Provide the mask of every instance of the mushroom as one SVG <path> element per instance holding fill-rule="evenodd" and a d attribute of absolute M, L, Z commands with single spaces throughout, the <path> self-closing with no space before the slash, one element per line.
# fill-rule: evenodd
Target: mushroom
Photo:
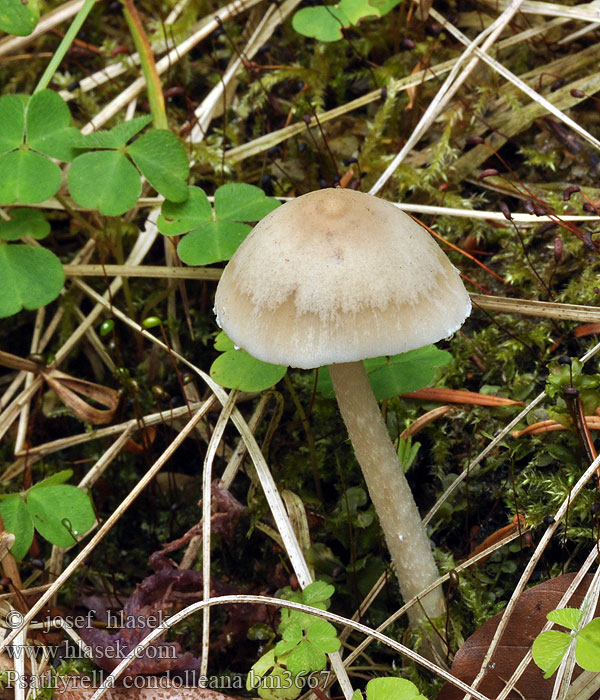
<path fill-rule="evenodd" d="M 472 306 L 458 273 L 426 230 L 393 204 L 367 194 L 345 189 L 326 189 L 301 196 L 277 208 L 258 223 L 228 263 L 217 288 L 215 306 L 217 321 L 234 343 L 262 361 L 307 369 L 329 365 L 337 401 L 384 534 L 404 600 L 409 601 L 439 577 L 424 525 L 364 369 L 363 359 L 406 352 L 449 336 L 462 325 Z M 440 586 L 419 600 L 428 617 L 438 617 L 446 608 Z M 412 607 L 408 617 L 413 625 L 424 617 L 419 605 Z"/>

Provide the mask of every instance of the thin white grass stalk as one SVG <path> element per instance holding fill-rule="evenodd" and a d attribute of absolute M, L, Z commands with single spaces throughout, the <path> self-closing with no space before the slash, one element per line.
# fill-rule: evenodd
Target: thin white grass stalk
<path fill-rule="evenodd" d="M 223 407 L 212 434 L 206 452 L 203 469 L 202 488 L 202 546 L 203 599 L 208 600 L 211 596 L 210 588 L 211 580 L 211 513 L 212 495 L 211 490 L 213 461 L 227 425 L 235 405 L 237 391 L 232 389 Z M 208 668 L 210 637 L 210 607 L 206 606 L 203 611 L 202 646 L 200 670 L 201 677 L 207 675 Z"/>
<path fill-rule="evenodd" d="M 491 46 L 517 11 L 524 0 L 511 0 L 510 4 L 494 22 L 482 32 L 468 45 L 441 87 L 403 147 L 369 191 L 369 194 L 375 194 L 380 191 L 406 156 L 418 142 L 429 127 L 435 120 L 443 108 L 458 90 L 479 62 L 479 57 L 473 57 L 466 66 L 462 67 L 463 62 L 472 54 L 479 43 L 487 36 L 482 46 L 484 53 Z"/>
<path fill-rule="evenodd" d="M 566 700 L 589 700 L 600 688 L 600 673 L 587 671 L 583 671 L 571 685 L 567 695 Z"/>
<path fill-rule="evenodd" d="M 10 36 L 6 37 L 0 41 L 0 56 L 22 48 L 35 40 L 37 37 L 77 14 L 83 5 L 85 0 L 72 0 L 58 7 L 53 9 L 41 18 L 32 33 L 24 37 Z"/>
<path fill-rule="evenodd" d="M 141 231 L 127 259 L 128 264 L 135 265 L 141 262 L 153 244 L 158 232 L 156 221 L 159 211 L 154 209 L 147 218 L 145 229 Z M 58 367 L 71 351 L 79 342 L 87 330 L 96 320 L 103 310 L 103 306 L 97 304 L 61 347 L 57 350 L 52 367 Z M 39 388 L 42 381 L 38 376 L 6 409 L 0 416 L 0 440 L 10 427 L 25 403 L 32 397 Z M 114 298 L 122 286 L 122 278 L 116 277 L 105 294 L 106 298 Z"/>
<path fill-rule="evenodd" d="M 216 281 L 221 277 L 221 270 L 213 268 L 197 268 L 166 266 L 140 265 L 127 264 L 121 265 L 79 264 L 68 264 L 63 266 L 66 277 L 84 277 L 91 276 L 102 277 L 106 276 L 110 277 L 118 275 L 124 277 L 162 278 L 175 279 L 190 279 Z"/>
<path fill-rule="evenodd" d="M 190 36 L 160 59 L 156 64 L 156 70 L 159 75 L 173 68 L 179 59 L 219 27 L 219 20 L 225 21 L 239 13 L 257 4 L 263 0 L 236 0 L 215 12 L 212 19 L 204 24 L 199 30 Z M 110 102 L 91 120 L 80 130 L 84 134 L 89 134 L 102 126 L 132 101 L 146 86 L 145 78 L 141 77 L 135 80 L 115 98 Z"/>
<path fill-rule="evenodd" d="M 600 24 L 589 24 L 589 25 L 562 38 L 556 43 L 559 45 L 565 45 L 572 42 L 589 33 L 596 30 L 600 27 Z"/>
<path fill-rule="evenodd" d="M 30 412 L 30 404 L 29 402 L 24 405 L 20 415 L 15 443 L 15 452 L 21 451 L 24 447 Z M 39 353 L 40 338 L 45 318 L 45 306 L 37 310 L 36 315 L 33 332 L 30 345 L 30 354 Z M 34 379 L 34 375 L 28 372 L 25 381 L 25 387 L 30 386 Z"/>
<path fill-rule="evenodd" d="M 137 106 L 138 99 L 136 97 L 130 101 L 127 107 L 124 119 L 125 121 L 129 121 L 134 118 Z"/>
<path fill-rule="evenodd" d="M 88 92 L 121 75 L 131 68 L 137 68 L 139 65 L 139 55 L 136 53 L 129 56 L 123 56 L 119 62 L 107 66 L 88 77 L 82 78 L 78 86 L 76 91 L 62 90 L 58 93 L 64 101 L 70 101 L 76 98 L 79 92 Z"/>
<path fill-rule="evenodd" d="M 197 144 L 203 140 L 219 102 L 223 100 L 226 89 L 235 77 L 243 63 L 243 59 L 251 60 L 261 45 L 265 43 L 268 37 L 274 31 L 276 24 L 270 23 L 271 32 L 265 32 L 264 29 L 275 10 L 275 6 L 271 5 L 267 10 L 248 41 L 246 46 L 227 69 L 224 75 L 194 111 L 195 123 L 190 133 L 190 141 Z M 299 0 L 294 0 L 297 5 Z"/>
<path fill-rule="evenodd" d="M 591 550 L 588 556 L 573 580 L 559 601 L 557 608 L 565 607 L 568 603 L 572 595 L 579 585 L 597 557 L 597 551 Z M 498 696 L 496 700 L 505 700 L 529 664 L 532 660 L 531 647 L 527 652 Z M 550 630 L 553 624 L 549 620 L 544 626 L 541 632 Z"/>
<path fill-rule="evenodd" d="M 0 643 L 0 653 L 16 636 L 20 630 L 25 629 L 37 614 L 54 594 L 71 576 L 95 548 L 129 507 L 147 486 L 162 467 L 172 456 L 198 423 L 208 411 L 215 401 L 215 397 L 211 395 L 194 414 L 186 425 L 128 494 L 119 506 L 107 519 L 88 543 L 79 552 L 66 568 L 24 616 L 21 626 L 8 634 Z"/>
<path fill-rule="evenodd" d="M 506 222 L 506 216 L 498 211 L 475 210 L 414 203 L 392 202 L 403 211 L 441 216 L 445 216 Z M 582 215 L 556 214 L 551 217 L 544 215 L 540 216 L 522 213 L 513 213 L 512 218 L 521 225 L 537 225 L 541 223 L 552 222 L 556 223 L 557 216 L 562 221 L 592 223 L 600 221 L 600 216 L 594 215 Z M 80 268 L 84 270 L 93 268 L 98 270 L 103 266 L 97 265 L 78 265 L 68 264 L 64 266 L 66 276 L 75 276 Z M 137 202 L 137 206 L 159 206 L 165 199 L 161 197 L 140 198 Z M 197 279 L 213 279 L 209 275 L 213 269 L 198 267 L 191 271 L 198 275 Z M 163 270 L 164 266 L 148 266 L 141 267 L 145 276 L 151 276 L 150 269 Z M 128 266 L 112 265 L 105 265 L 106 270 L 124 268 L 123 276 L 128 276 L 126 270 Z M 276 197 L 281 201 L 291 201 L 294 197 Z M 179 273 L 183 275 L 182 268 L 175 268 Z M 83 276 L 93 274 L 86 272 L 81 272 Z M 130 272 L 129 275 L 135 274 Z"/>
<path fill-rule="evenodd" d="M 576 122 L 560 110 L 551 102 L 542 96 L 500 63 L 481 50 L 476 47 L 474 50 L 477 56 L 486 62 L 490 67 L 512 83 L 529 97 L 539 104 L 596 148 L 600 150 L 600 141 L 593 136 Z M 430 14 L 461 42 L 466 45 L 470 45 L 469 39 L 452 24 L 445 19 L 439 12 L 432 8 Z"/>
<path fill-rule="evenodd" d="M 180 0 L 173 8 L 165 20 L 165 24 L 168 25 L 172 24 L 176 21 L 187 6 L 189 4 L 189 0 Z"/>
<path fill-rule="evenodd" d="M 559 697 L 565 699 L 571 682 L 575 664 L 575 636 L 569 649 L 558 669 L 553 689 L 551 700 L 558 700 Z M 598 596 L 600 592 L 600 569 L 597 569 L 590 584 L 581 607 L 583 614 L 578 629 L 582 628 L 593 618 L 598 600 Z M 590 553 L 594 555 L 594 560 L 598 555 L 598 549 L 595 545 Z"/>
<path fill-rule="evenodd" d="M 356 631 L 369 636 L 417 663 L 464 691 L 470 693 L 479 700 L 490 700 L 486 696 L 474 690 L 445 670 L 398 642 L 374 630 L 366 625 L 348 619 L 336 614 L 305 605 L 267 596 L 249 595 L 230 595 L 212 598 L 206 601 L 200 601 L 190 605 L 164 621 L 141 641 L 119 664 L 96 691 L 90 700 L 99 700 L 106 691 L 113 687 L 115 682 L 126 669 L 130 662 L 141 656 L 146 648 L 157 638 L 186 618 L 207 606 L 235 604 L 257 604 L 296 610 L 300 612 L 311 614 L 340 626 L 349 625 Z"/>
<path fill-rule="evenodd" d="M 25 685 L 17 681 L 24 678 L 25 678 L 25 659 L 26 655 L 25 651 L 26 641 L 27 625 L 23 625 L 15 635 L 15 644 L 22 653 L 16 655 L 14 662 L 17 680 L 15 684 L 15 692 L 14 696 L 15 700 L 25 700 Z"/>
<path fill-rule="evenodd" d="M 583 363 L 587 362 L 593 356 L 600 351 L 600 343 L 599 343 L 594 346 L 586 353 L 579 359 Z"/>
<path fill-rule="evenodd" d="M 122 423 L 95 430 L 91 432 L 86 432 L 76 435 L 62 438 L 33 447 L 26 453 L 28 457 L 41 456 L 46 456 L 57 451 L 106 437 L 117 435 L 128 429 L 133 433 L 146 427 L 163 423 L 167 420 L 171 421 L 189 414 L 187 405 L 165 411 L 149 414 L 141 419 L 136 418 L 130 419 Z M 5 470 L 0 477 L 0 481 L 9 479 L 9 471 Z M 195 410 L 201 403 L 197 402 L 190 404 L 190 409 Z M 10 477 L 15 476 L 11 472 Z"/>
<path fill-rule="evenodd" d="M 275 482 L 256 440 L 239 410 L 235 408 L 232 413 L 232 421 L 245 442 L 276 524 L 282 538 L 283 544 L 299 582 L 303 589 L 312 582 L 308 566 L 297 541 Z M 83 282 L 75 279 L 74 283 L 99 304 L 109 307 L 114 316 L 120 319 L 150 341 L 168 352 L 167 346 L 160 340 L 144 329 L 115 306 L 110 306 L 108 301 Z M 216 396 L 222 405 L 226 404 L 227 392 L 208 375 L 186 358 L 171 350 L 171 355 L 194 371 L 207 385 Z M 338 652 L 328 655 L 346 699 L 350 700 L 353 690 Z"/>
<path fill-rule="evenodd" d="M 538 317 L 553 318 L 563 320 L 573 320 L 583 323 L 600 322 L 600 307 L 575 305 L 533 300 L 507 298 L 488 295 L 470 294 L 474 306 L 499 313 L 516 313 Z"/>
<path fill-rule="evenodd" d="M 551 16 L 574 20 L 574 19 L 590 22 L 598 22 L 600 19 L 600 10 L 595 3 L 582 3 L 578 6 L 571 7 L 556 3 L 538 2 L 535 0 L 525 0 L 520 9 L 521 12 L 541 16 Z M 489 4 L 496 8 L 500 5 L 506 4 L 504 2 L 498 3 L 497 0 L 492 0 Z"/>
<path fill-rule="evenodd" d="M 240 439 L 221 477 L 221 481 L 223 488 L 229 490 L 247 453 L 247 448 L 243 440 Z M 268 404 L 273 397 L 273 393 L 264 393 L 261 397 L 251 417 L 248 421 L 248 428 L 254 435 L 256 430 L 264 418 Z"/>
<path fill-rule="evenodd" d="M 585 486 L 600 464 L 600 455 L 591 464 L 573 487 L 561 505 L 554 517 L 556 522 L 550 525 L 542 537 L 524 570 L 518 583 L 509 601 L 482 662 L 480 670 L 473 682 L 473 688 L 478 688 L 487 671 L 489 663 L 505 631 L 516 604 L 540 558 L 571 503 Z M 463 699 L 468 700 L 473 695 L 469 693 Z"/>
<path fill-rule="evenodd" d="M 406 203 L 393 203 L 403 211 L 442 216 L 453 216 L 462 218 L 477 219 L 506 222 L 507 226 L 509 225 L 504 214 L 499 211 L 484 211 L 445 207 L 433 205 L 429 205 Z M 536 225 L 547 222 L 556 222 L 557 215 L 563 221 L 596 222 L 600 220 L 600 217 L 596 215 L 564 215 L 558 214 L 551 217 L 545 215 L 541 216 L 519 213 L 513 213 L 512 217 L 514 221 L 520 224 Z"/>

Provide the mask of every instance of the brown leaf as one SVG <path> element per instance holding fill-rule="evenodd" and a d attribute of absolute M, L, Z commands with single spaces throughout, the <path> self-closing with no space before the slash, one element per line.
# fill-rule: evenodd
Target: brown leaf
<path fill-rule="evenodd" d="M 27 359 L 22 358 L 0 350 L 0 365 L 40 375 L 56 393 L 64 404 L 72 410 L 80 419 L 96 425 L 105 424 L 111 421 L 119 403 L 119 393 L 113 389 L 68 375 L 55 368 L 50 368 Z M 106 408 L 99 409 L 84 401 L 81 396 L 92 400 Z"/>
<path fill-rule="evenodd" d="M 143 687 L 116 687 L 108 690 L 103 697 L 107 700 L 242 700 L 237 696 L 226 695 L 216 690 L 206 688 L 181 686 L 175 684 L 169 689 L 159 684 L 166 679 L 150 676 L 144 679 Z M 90 700 L 96 688 L 88 686 L 92 678 L 81 676 L 69 678 L 69 687 L 62 692 L 58 688 L 53 697 L 57 700 Z"/>
<path fill-rule="evenodd" d="M 574 578 L 575 574 L 566 574 L 527 589 L 520 597 L 503 636 L 489 664 L 487 673 L 478 689 L 490 699 L 497 697 L 547 621 L 546 614 L 555 608 Z M 451 671 L 454 676 L 470 684 L 478 673 L 503 613 L 499 613 L 488 620 L 467 640 L 455 656 Z M 519 692 L 511 691 L 507 700 L 550 700 L 555 678 L 544 680 L 543 672 L 531 661 L 515 687 Z M 461 700 L 465 693 L 447 682 L 435 700 Z M 588 575 L 580 585 L 568 603 L 568 607 L 580 607 L 592 577 Z M 581 669 L 576 666 L 573 679 L 581 673 Z M 595 693 L 593 700 L 600 699 L 600 693 Z M 600 603 L 596 610 L 596 616 L 600 615 Z"/>
<path fill-rule="evenodd" d="M 55 369 L 42 370 L 41 374 L 49 385 L 59 397 L 64 404 L 72 410 L 81 419 L 94 425 L 105 424 L 111 421 L 119 403 L 119 396 L 118 392 L 107 387 L 73 377 Z M 107 408 L 105 409 L 97 409 L 82 399 L 80 395 L 92 400 Z"/>

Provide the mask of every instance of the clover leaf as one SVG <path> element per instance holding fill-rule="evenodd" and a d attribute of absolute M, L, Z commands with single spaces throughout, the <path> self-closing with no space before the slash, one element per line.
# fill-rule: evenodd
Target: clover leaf
<path fill-rule="evenodd" d="M 366 690 L 366 694 L 367 700 L 398 700 L 426 700 L 426 698 L 420 694 L 416 685 L 408 680 L 395 677 L 373 679 L 367 683 Z M 357 690 L 353 695 L 351 700 L 362 700 L 362 694 Z"/>
<path fill-rule="evenodd" d="M 290 671 L 284 666 L 288 655 L 281 655 L 276 662 L 274 649 L 272 649 L 259 659 L 251 668 L 247 678 L 246 686 L 248 691 L 257 690 L 259 696 L 265 700 L 294 700 L 302 693 L 302 683 L 290 682 Z"/>
<path fill-rule="evenodd" d="M 223 387 L 251 392 L 263 390 L 275 385 L 286 373 L 287 367 L 263 362 L 253 357 L 241 349 L 236 349 L 234 345 L 224 332 L 220 332 L 215 341 L 215 349 L 222 351 L 221 355 L 214 361 L 210 369 L 210 376 Z"/>
<path fill-rule="evenodd" d="M 77 536 L 86 533 L 95 523 L 95 515 L 89 496 L 82 490 L 74 486 L 62 484 L 73 474 L 68 469 L 35 485 L 23 493 L 3 495 L 0 505 L 0 513 L 4 522 L 5 529 L 15 535 L 15 541 L 11 549 L 14 556 L 20 559 L 25 556 L 33 540 L 34 528 L 46 540 L 57 546 L 67 547 L 77 542 Z"/>
<path fill-rule="evenodd" d="M 51 90 L 42 90 L 31 97 L 11 95 L 0 98 L 0 122 L 2 129 L 0 140 L 0 204 L 10 204 L 14 202 L 35 203 L 46 200 L 58 191 L 62 177 L 60 167 L 49 158 L 70 161 L 77 154 L 76 147 L 81 142 L 81 134 L 71 123 L 71 115 L 68 107 L 59 95 Z"/>
<path fill-rule="evenodd" d="M 258 689 L 259 696 L 268 700 L 292 700 L 300 694 L 306 674 L 324 669 L 327 662 L 327 654 L 337 651 L 340 646 L 335 627 L 328 622 L 311 614 L 284 607 L 281 611 L 281 621 L 277 631 L 282 635 L 282 640 L 254 664 L 248 676 L 247 683 L 247 690 Z M 293 591 L 289 586 L 279 592 L 281 598 L 325 610 L 329 607 L 330 598 L 334 591 L 334 586 L 321 581 L 315 581 L 301 591 Z"/>
<path fill-rule="evenodd" d="M 340 646 L 335 627 L 328 622 L 308 613 L 291 609 L 283 609 L 281 617 L 281 622 L 278 629 L 283 638 L 274 648 L 277 661 L 281 662 L 280 655 L 287 654 L 285 664 L 288 670 L 295 676 L 301 673 L 323 670 L 327 661 L 326 654 L 337 651 Z M 328 608 L 330 598 L 334 591 L 334 586 L 317 580 L 301 591 L 293 591 L 286 589 L 280 594 L 283 598 L 324 610 Z"/>
<path fill-rule="evenodd" d="M 416 391 L 429 385 L 434 380 L 436 368 L 446 365 L 452 358 L 448 352 L 440 350 L 433 345 L 424 347 L 394 356 L 373 358 L 363 361 L 372 387 L 377 400 L 381 400 L 401 394 Z M 324 367 L 319 369 L 317 389 L 322 395 L 328 398 L 334 398 L 333 387 L 328 369 Z"/>
<path fill-rule="evenodd" d="M 0 319 L 19 312 L 22 308 L 35 309 L 45 305 L 55 299 L 60 292 L 64 283 L 64 271 L 59 259 L 49 249 L 21 244 L 8 244 L 7 241 L 14 241 L 27 235 L 35 239 L 41 239 L 47 236 L 50 231 L 50 226 L 41 211 L 16 207 L 10 211 L 11 220 L 0 222 Z"/>
<path fill-rule="evenodd" d="M 231 183 L 217 189 L 214 198 L 214 212 L 204 191 L 197 187 L 190 187 L 188 200 L 180 204 L 168 201 L 163 204 L 161 215 L 158 220 L 158 229 L 166 236 L 186 234 L 178 244 L 178 253 L 181 260 L 189 265 L 202 265 L 229 260 L 252 228 L 247 222 L 253 222 L 261 219 L 280 205 L 277 199 L 266 197 L 263 190 L 258 187 L 243 183 Z"/>
<path fill-rule="evenodd" d="M 39 0 L 29 0 L 25 2 L 22 0 L 3 0 L 0 3 L 0 30 L 13 35 L 26 36 L 32 33 L 38 22 L 40 14 L 39 4 Z"/>
<path fill-rule="evenodd" d="M 550 678 L 560 665 L 571 644 L 575 641 L 575 657 L 579 666 L 585 670 L 595 672 L 600 671 L 600 618 L 593 619 L 586 625 L 579 629 L 584 614 L 580 609 L 565 608 L 554 610 L 548 613 L 547 618 L 552 621 L 568 628 L 572 632 L 563 632 L 555 630 L 551 630 L 540 633 L 534 641 L 532 648 L 533 661 L 545 672 L 544 679 Z"/>
<path fill-rule="evenodd" d="M 576 660 L 579 666 L 588 671 L 600 672 L 600 617 L 592 620 L 579 631 L 577 635 L 576 650 Z"/>
<path fill-rule="evenodd" d="M 340 649 L 340 644 L 335 627 L 325 620 L 314 619 L 304 628 L 297 622 L 286 627 L 283 633 L 283 640 L 274 647 L 276 655 L 289 652 L 286 661 L 286 667 L 294 676 L 307 672 L 324 670 L 327 662 L 327 653 L 332 653 Z"/>
<path fill-rule="evenodd" d="M 119 124 L 107 131 L 101 131 L 82 137 L 81 147 L 91 150 L 76 157 L 68 173 L 69 192 L 77 204 L 89 209 L 95 209 L 108 216 L 120 215 L 134 206 L 141 192 L 141 174 L 161 194 L 170 200 L 181 202 L 188 197 L 187 179 L 189 172 L 189 165 L 184 147 L 177 137 L 168 130 L 155 130 L 147 132 L 128 145 L 128 141 L 134 137 L 152 120 L 148 116 L 138 118 Z"/>
<path fill-rule="evenodd" d="M 358 24 L 361 20 L 369 18 L 379 18 L 385 15 L 402 0 L 341 0 L 338 4 L 303 8 L 294 15 L 292 25 L 296 31 L 306 36 L 325 42 L 333 42 L 343 38 L 342 29 Z"/>

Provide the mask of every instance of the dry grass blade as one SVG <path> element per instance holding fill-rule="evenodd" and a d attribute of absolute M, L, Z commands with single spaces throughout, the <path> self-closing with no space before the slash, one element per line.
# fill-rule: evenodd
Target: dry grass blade
<path fill-rule="evenodd" d="M 437 401 L 445 403 L 454 403 L 474 405 L 489 406 L 493 407 L 523 405 L 523 402 L 513 400 L 508 398 L 474 392 L 433 387 L 428 387 L 414 392 L 407 393 L 400 395 L 404 398 L 431 401 Z"/>
<path fill-rule="evenodd" d="M 211 280 L 215 281 L 219 279 L 222 271 L 214 268 L 140 265 L 117 265 L 80 264 L 76 265 L 64 265 L 65 277 L 111 277 L 115 276 L 130 277 L 180 279 Z"/>
<path fill-rule="evenodd" d="M 205 601 L 210 598 L 211 580 L 211 503 L 212 464 L 225 430 L 235 406 L 237 393 L 235 390 L 230 392 L 221 412 L 210 439 L 203 466 L 202 485 L 202 533 L 203 545 L 202 550 L 203 596 Z M 208 669 L 210 634 L 210 608 L 206 606 L 203 610 L 202 645 L 202 652 L 200 672 L 200 676 L 206 676 Z"/>
<path fill-rule="evenodd" d="M 512 432 L 513 437 L 517 438 L 529 434 L 534 435 L 563 430 L 568 430 L 569 428 L 556 421 L 549 419 L 532 424 L 521 430 L 516 430 Z M 600 416 L 584 416 L 589 429 L 594 430 L 600 430 Z"/>
<path fill-rule="evenodd" d="M 552 318 L 565 321 L 567 320 L 583 322 L 600 322 L 600 307 L 586 306 L 529 300 L 507 298 L 476 294 L 470 294 L 474 306 L 499 313 L 516 313 L 529 316 L 547 318 Z"/>

